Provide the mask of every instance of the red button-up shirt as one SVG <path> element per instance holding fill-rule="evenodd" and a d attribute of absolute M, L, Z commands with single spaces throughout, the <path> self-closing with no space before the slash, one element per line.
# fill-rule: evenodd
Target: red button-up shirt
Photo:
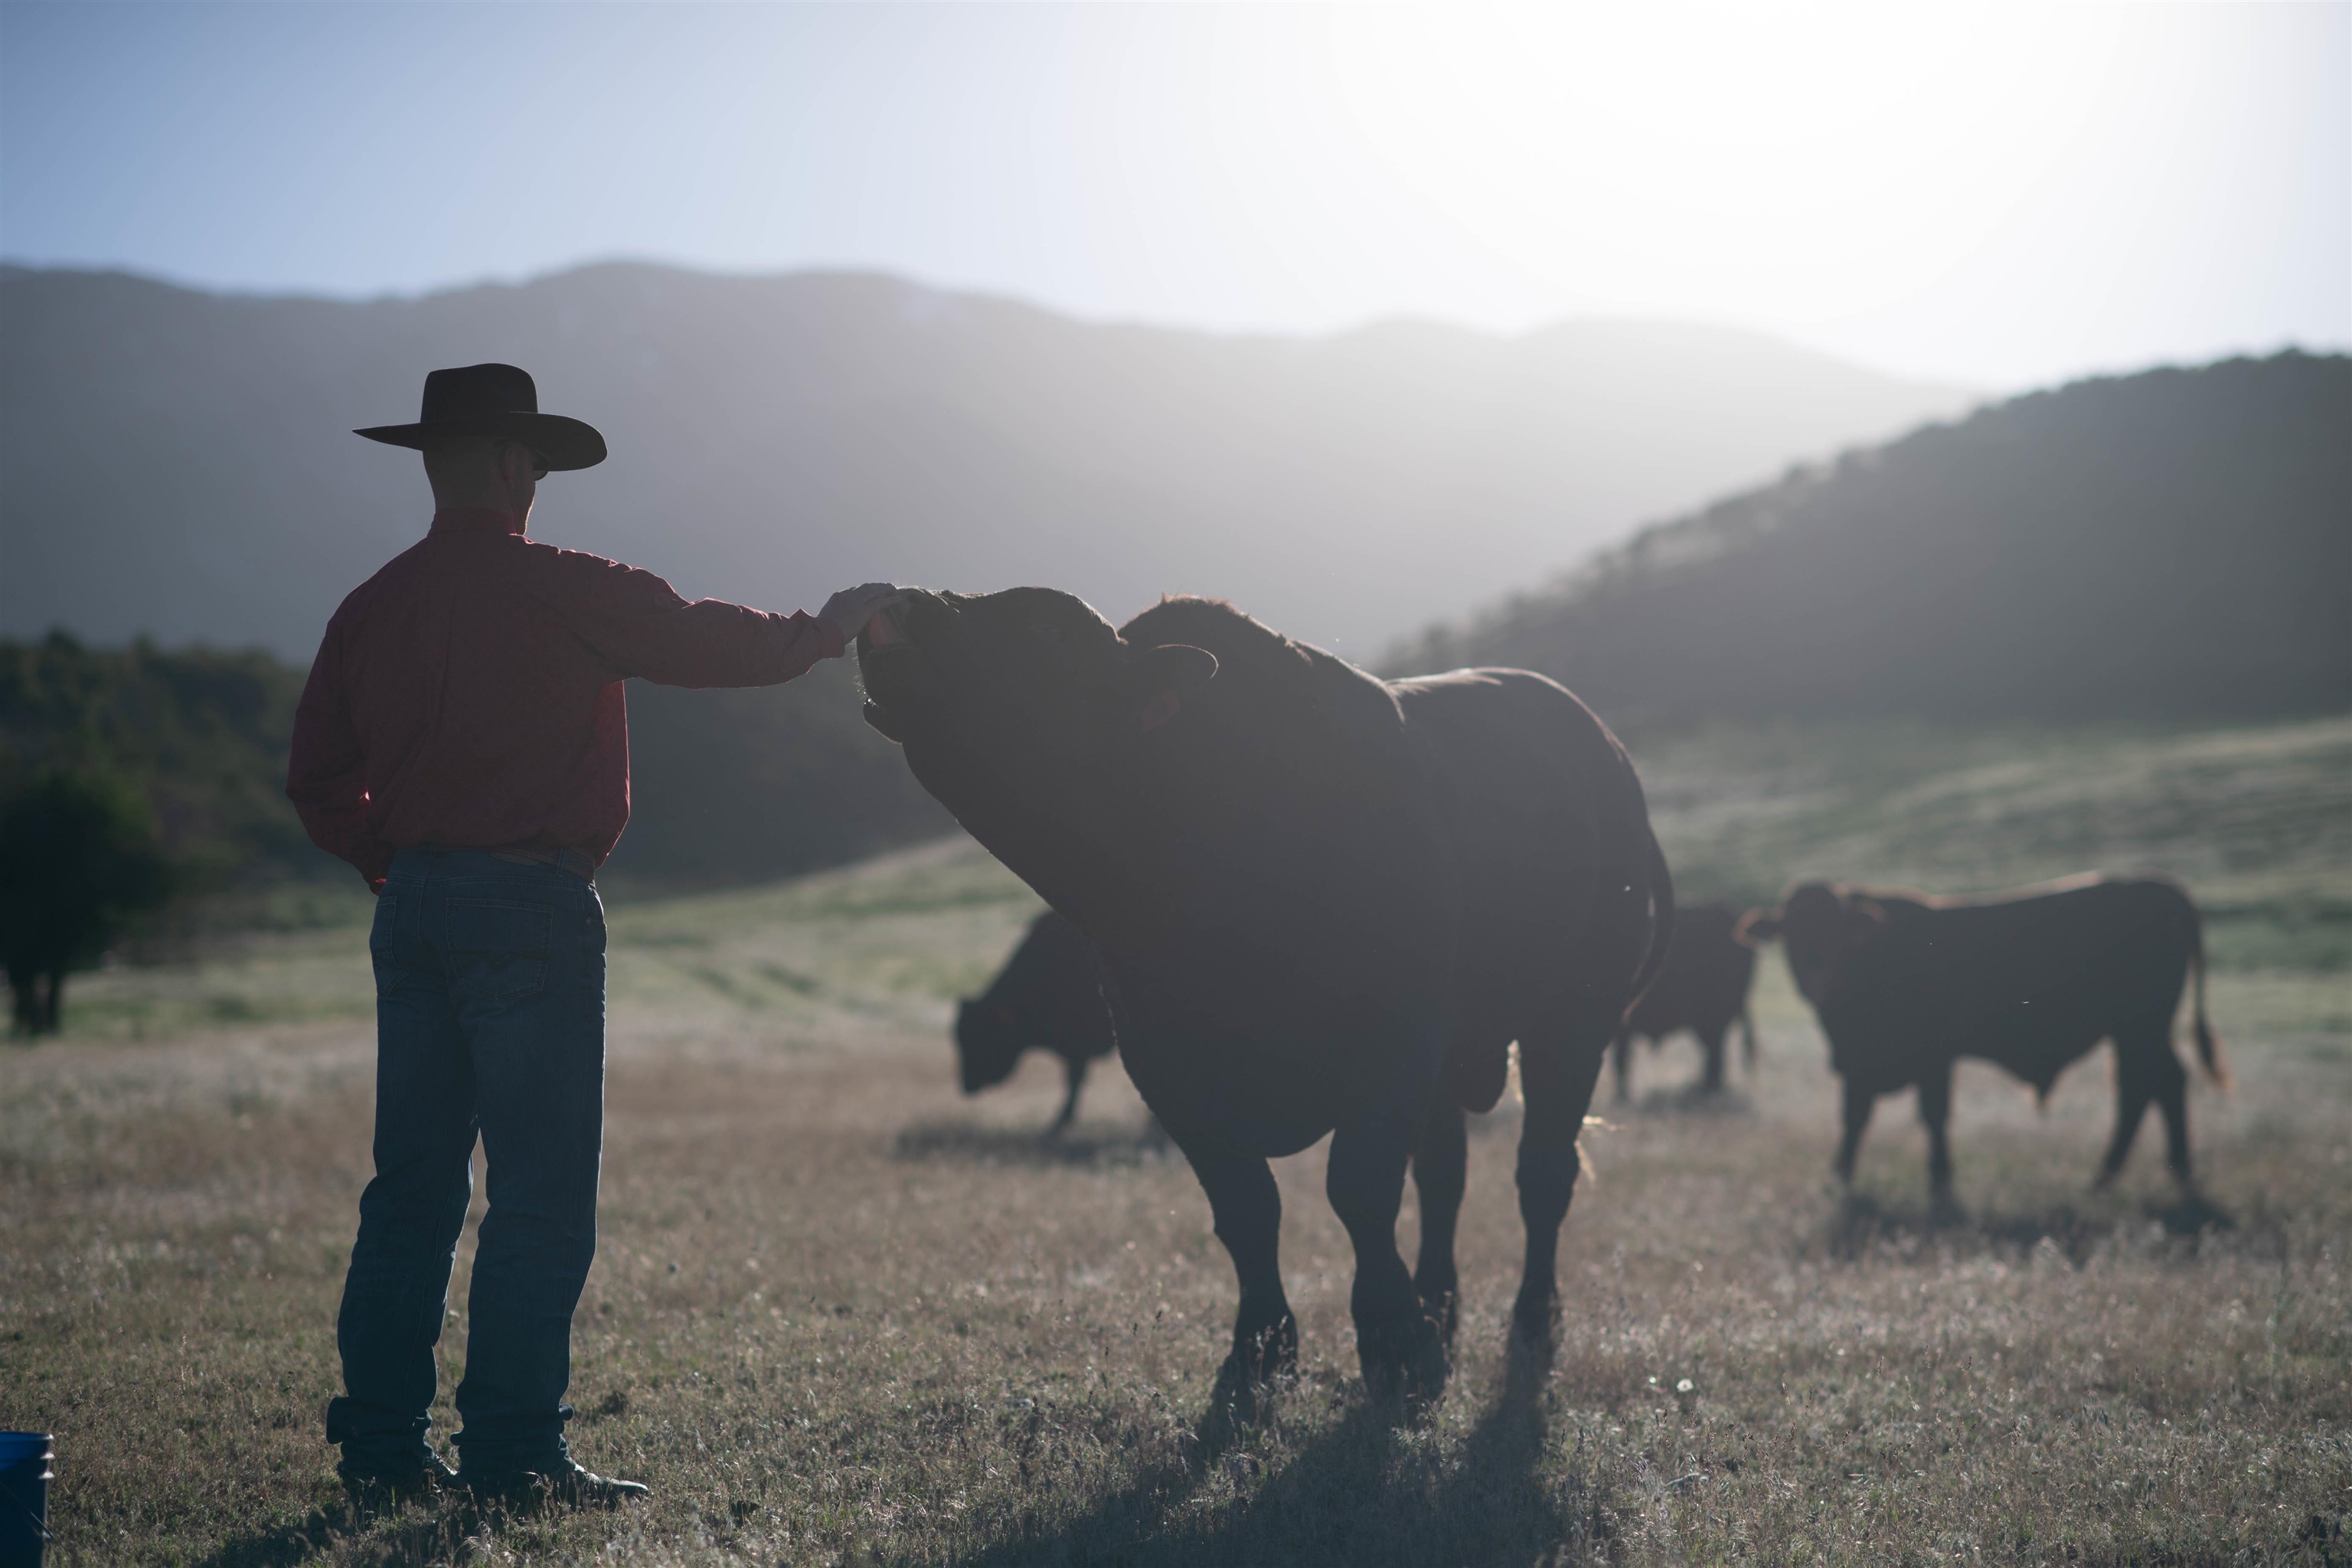
<path fill-rule="evenodd" d="M 297 713 L 287 789 L 311 839 L 381 887 L 396 849 L 407 847 L 580 848 L 601 863 L 619 838 L 629 812 L 625 679 L 694 688 L 782 683 L 844 650 L 837 626 L 803 613 L 786 616 L 709 599 L 688 604 L 658 575 L 524 538 L 508 513 L 449 508 L 437 513 L 427 536 L 348 595 L 331 620 Z"/>

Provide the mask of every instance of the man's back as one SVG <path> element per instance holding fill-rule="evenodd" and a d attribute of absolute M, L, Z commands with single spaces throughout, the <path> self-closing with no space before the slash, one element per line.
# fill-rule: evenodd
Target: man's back
<path fill-rule="evenodd" d="M 804 615 L 783 616 L 714 601 L 688 604 L 658 576 L 585 553 L 557 549 L 510 531 L 504 513 L 444 510 L 428 535 L 349 595 L 331 620 L 304 697 L 289 790 L 319 840 L 378 880 L 393 849 L 405 847 L 578 848 L 601 862 L 619 837 L 628 815 L 626 722 L 622 681 L 632 675 L 680 686 L 754 685 L 786 679 L 841 650 L 839 628 Z"/>

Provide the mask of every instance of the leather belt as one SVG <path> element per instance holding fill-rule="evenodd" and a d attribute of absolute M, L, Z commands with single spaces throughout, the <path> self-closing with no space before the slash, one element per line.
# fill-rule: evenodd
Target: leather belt
<path fill-rule="evenodd" d="M 596 867 L 595 859 L 586 852 L 573 847 L 556 847 L 533 844 L 521 844 L 503 847 L 487 851 L 495 858 L 513 862 L 539 864 L 554 867 L 592 883 Z"/>

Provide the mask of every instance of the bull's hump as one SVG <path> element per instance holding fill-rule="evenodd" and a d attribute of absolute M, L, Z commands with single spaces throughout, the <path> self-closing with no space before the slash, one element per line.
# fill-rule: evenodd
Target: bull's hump
<path fill-rule="evenodd" d="M 1269 703 L 1300 716 L 1292 704 L 1304 704 L 1349 724 L 1370 722 L 1381 732 L 1401 729 L 1401 720 L 1392 693 L 1385 683 L 1330 653 L 1290 638 L 1247 616 L 1224 600 L 1171 596 L 1132 618 L 1119 633 L 1134 647 L 1181 643 L 1205 648 L 1220 660 L 1216 687 L 1225 693 L 1250 692 L 1247 705 L 1255 709 Z"/>
<path fill-rule="evenodd" d="M 1249 616 L 1224 600 L 1172 595 L 1135 616 L 1120 629 L 1121 637 L 1138 648 L 1173 643 L 1201 647 L 1219 655 L 1221 665 L 1231 661 L 1244 668 L 1309 662 L 1313 651 Z"/>

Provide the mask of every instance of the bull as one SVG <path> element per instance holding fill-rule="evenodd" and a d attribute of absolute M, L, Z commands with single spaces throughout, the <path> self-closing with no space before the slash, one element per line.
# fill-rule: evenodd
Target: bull
<path fill-rule="evenodd" d="M 2204 1070 L 2218 1084 L 2228 1077 L 2206 1016 L 2201 919 L 2185 890 L 2168 879 L 2086 877 L 1979 901 L 1811 881 L 1791 888 L 1778 908 L 1744 916 L 1739 933 L 1751 942 L 1780 940 L 1794 979 L 1821 1023 L 1843 1088 L 1843 1132 L 1834 1168 L 1850 1184 L 1860 1143 L 1878 1098 L 1911 1087 L 1928 1138 L 1929 1186 L 1939 1207 L 1951 1204 L 1952 1169 L 1947 1137 L 1954 1063 L 1963 1055 L 1996 1063 L 2047 1096 L 2062 1071 L 2105 1040 L 2116 1049 L 2117 1121 L 2095 1184 L 2105 1188 L 2116 1177 L 2151 1101 L 2162 1107 L 2170 1170 L 2186 1194 L 2194 1199 L 2184 1070 L 2173 1046 L 2174 1020 L 2188 976 L 2195 973 L 2194 1038 Z"/>
<path fill-rule="evenodd" d="M 1657 1046 L 1679 1030 L 1690 1030 L 1703 1052 L 1702 1091 L 1714 1094 L 1724 1088 L 1727 1045 L 1732 1023 L 1740 1025 L 1744 1062 L 1752 1074 L 1756 1058 L 1756 1033 L 1748 1006 L 1755 963 L 1755 949 L 1737 937 L 1738 916 L 1727 904 L 1678 904 L 1672 936 L 1659 974 L 1631 1006 L 1612 1047 L 1617 1100 L 1629 1100 L 1634 1039 L 1644 1037 Z"/>
<path fill-rule="evenodd" d="M 1278 1268 L 1279 1194 L 1268 1161 L 1331 1137 L 1325 1192 L 1354 1247 L 1351 1310 L 1366 1385 L 1379 1397 L 1431 1398 L 1444 1386 L 1456 1309 L 1454 1235 L 1466 1176 L 1465 1111 L 1491 1109 L 1503 1092 L 1516 1040 L 1525 1114 L 1516 1173 L 1528 1241 L 1514 1328 L 1541 1343 L 1554 1331 L 1557 1240 L 1580 1166 L 1576 1142 L 1616 1025 L 1659 963 L 1672 918 L 1671 885 L 1631 762 L 1607 728 L 1565 689 L 1529 672 L 1484 669 L 1386 683 L 1212 600 L 1170 598 L 1116 629 L 1077 597 L 1044 588 L 984 595 L 918 594 L 860 637 L 866 721 L 900 745 L 916 780 L 1084 935 L 1096 956 L 1126 1071 L 1202 1184 L 1240 1295 L 1215 1398 L 1246 1415 L 1261 1381 L 1296 1367 L 1297 1334 Z M 1419 1262 L 1407 1269 L 1394 1235 L 1408 1167 L 1422 1200 Z"/>
<path fill-rule="evenodd" d="M 1050 909 L 1037 917 L 1003 969 L 982 995 L 961 1001 L 954 1033 L 961 1091 L 971 1096 L 1008 1079 L 1023 1053 L 1033 1047 L 1050 1051 L 1063 1060 L 1066 1098 L 1045 1137 L 1055 1139 L 1072 1123 L 1092 1060 L 1110 1055 L 1115 1043 L 1109 1013 L 1103 1003 L 1094 962 L 1082 935 L 1066 918 Z"/>

